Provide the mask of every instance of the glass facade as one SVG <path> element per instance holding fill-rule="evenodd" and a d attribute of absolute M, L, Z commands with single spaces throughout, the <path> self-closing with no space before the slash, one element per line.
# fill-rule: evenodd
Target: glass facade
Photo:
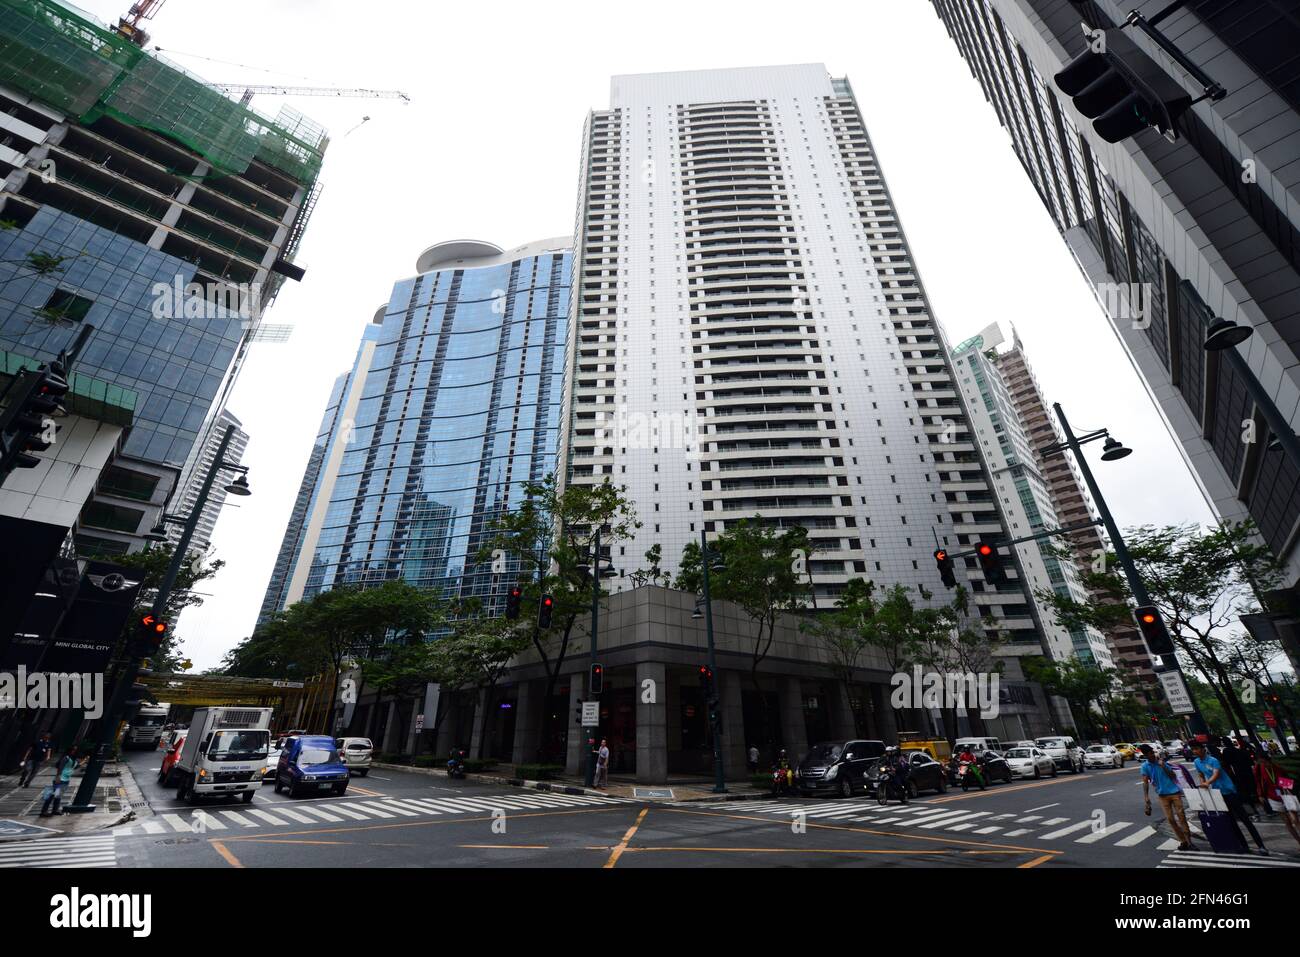
<path fill-rule="evenodd" d="M 367 328 L 376 347 L 354 385 L 341 378 L 317 443 L 322 461 L 331 460 L 337 443 L 344 443 L 330 481 L 313 481 L 308 514 L 323 513 L 310 555 L 297 554 L 295 562 L 310 561 L 302 598 L 341 584 L 367 584 L 397 578 L 453 596 L 480 596 L 491 609 L 504 598 L 504 581 L 514 580 L 517 568 L 496 577 L 474 557 L 493 533 L 493 520 L 522 503 L 524 481 L 539 481 L 555 469 L 570 292 L 571 256 L 567 249 L 517 258 L 497 257 L 484 266 L 433 270 L 397 283 L 380 325 Z M 361 389 L 353 417 L 344 417 L 351 390 Z M 294 599 L 290 588 L 279 603 Z"/>
<path fill-rule="evenodd" d="M 95 328 L 78 358 L 75 371 L 133 390 L 139 395 L 133 426 L 124 444 L 124 454 L 154 462 L 183 466 L 230 366 L 243 331 L 240 317 L 204 301 L 203 316 L 159 318 L 154 308 L 156 284 L 183 287 L 194 279 L 195 265 L 48 206 L 36 212 L 25 227 L 0 230 L 0 347 L 45 360 L 53 358 L 76 338 L 83 323 Z M 42 275 L 30 266 L 29 253 L 65 258 L 56 271 Z M 69 301 L 67 293 L 90 303 L 84 314 L 55 308 L 56 303 Z"/>

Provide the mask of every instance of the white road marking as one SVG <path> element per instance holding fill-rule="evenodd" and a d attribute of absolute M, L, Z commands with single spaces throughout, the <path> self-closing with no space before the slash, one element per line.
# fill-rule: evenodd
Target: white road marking
<path fill-rule="evenodd" d="M 1094 822 L 1090 819 L 1039 836 L 1037 840 L 1051 840 L 1066 836 L 1075 832 L 1092 827 Z"/>
<path fill-rule="evenodd" d="M 1099 829 L 1088 835 L 1077 839 L 1074 843 L 1087 844 L 1096 843 L 1123 830 L 1132 826 L 1132 822 L 1117 821 L 1103 828 Z"/>
<path fill-rule="evenodd" d="M 1059 806 L 1059 801 L 1054 803 L 1050 804 L 1028 809 L 1027 808 L 1025 813 L 1041 810 L 1044 810 L 1048 808 Z"/>
<path fill-rule="evenodd" d="M 1133 834 L 1117 842 L 1116 846 L 1123 847 L 1130 847 L 1138 845 L 1158 833 L 1153 827 L 1145 826 Z"/>

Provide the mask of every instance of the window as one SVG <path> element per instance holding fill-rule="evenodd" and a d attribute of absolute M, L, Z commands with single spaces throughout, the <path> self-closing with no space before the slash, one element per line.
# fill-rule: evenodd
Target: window
<path fill-rule="evenodd" d="M 143 510 L 128 508 L 97 501 L 92 501 L 86 506 L 81 515 L 81 525 L 126 533 L 136 533 L 145 514 Z"/>
<path fill-rule="evenodd" d="M 84 320 L 90 308 L 93 304 L 92 300 L 61 289 L 56 289 L 38 313 L 45 318 L 55 322 L 80 322 Z"/>
<path fill-rule="evenodd" d="M 129 470 L 114 465 L 105 470 L 98 489 L 101 494 L 147 502 L 151 500 L 158 483 L 159 477 Z"/>

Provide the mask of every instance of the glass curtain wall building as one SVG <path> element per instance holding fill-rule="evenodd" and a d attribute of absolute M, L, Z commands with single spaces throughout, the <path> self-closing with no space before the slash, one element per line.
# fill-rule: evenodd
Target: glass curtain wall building
<path fill-rule="evenodd" d="M 520 570 L 512 566 L 498 575 L 475 560 L 496 519 L 522 503 L 522 482 L 541 480 L 555 468 L 570 289 L 571 241 L 567 237 L 533 243 L 507 252 L 487 242 L 459 241 L 435 245 L 419 256 L 416 276 L 396 283 L 390 300 L 369 325 L 353 369 L 336 383 L 265 602 L 262 615 L 338 585 L 370 585 L 397 578 L 451 597 L 477 597 L 494 612 Z"/>
<path fill-rule="evenodd" d="M 1089 43 L 1085 30 L 1121 26 L 1132 9 L 1150 18 L 1169 5 L 1163 0 L 1087 0 L 931 0 L 1012 141 L 1013 148 L 1097 295 L 1215 512 L 1226 520 L 1252 519 L 1285 568 L 1285 590 L 1269 597 L 1274 610 L 1288 611 L 1292 659 L 1300 663 L 1295 624 L 1300 558 L 1300 454 L 1294 435 L 1300 423 L 1300 167 L 1296 160 L 1300 129 L 1300 16 L 1287 0 L 1191 0 L 1158 23 L 1162 34 L 1228 92 L 1222 99 L 1197 102 L 1176 121 L 1178 138 L 1171 141 L 1150 128 L 1116 144 L 1106 142 L 1055 87 L 1052 77 Z M 1196 97 L 1203 90 L 1145 34 L 1127 29 L 1139 52 Z M 1254 330 L 1244 342 L 1220 352 L 1203 349 L 1208 327 L 1220 318 Z"/>

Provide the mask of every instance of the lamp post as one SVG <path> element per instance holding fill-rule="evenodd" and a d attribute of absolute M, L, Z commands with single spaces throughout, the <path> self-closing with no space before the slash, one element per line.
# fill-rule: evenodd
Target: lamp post
<path fill-rule="evenodd" d="M 709 709 L 710 714 L 718 716 L 711 723 L 715 777 L 714 793 L 727 793 L 725 779 L 724 758 L 721 739 L 721 718 L 719 678 L 716 666 L 715 646 L 712 615 L 709 572 L 711 566 L 718 571 L 725 570 L 720 552 L 709 547 L 705 530 L 701 528 L 702 601 L 704 608 L 703 616 L 706 623 L 707 649 L 707 664 L 713 679 L 713 691 L 718 700 L 717 705 Z M 691 617 L 698 619 L 701 615 L 698 603 Z"/>
<path fill-rule="evenodd" d="M 1061 425 L 1066 440 L 1039 450 L 1043 458 L 1069 450 L 1081 472 L 1121 565 L 1133 596 L 1139 607 L 1152 604 L 1149 595 L 1082 451 L 1081 446 L 1100 439 L 1105 439 L 1102 456 L 1103 461 L 1114 461 L 1128 456 L 1132 452 L 1111 436 L 1107 430 L 1101 429 L 1076 437 L 1059 403 L 1054 403 L 1053 408 Z M 1208 728 L 1193 698 L 1193 711 L 1188 718 L 1193 734 L 1208 734 Z M 1186 686 L 1178 656 L 1174 653 L 1166 656 L 1156 656 L 1162 663 L 1161 670 L 1174 670 Z M 1163 666 L 1165 657 L 1172 659 L 1172 667 Z"/>
<path fill-rule="evenodd" d="M 225 487 L 228 493 L 243 496 L 251 494 L 246 477 L 247 467 L 223 459 L 236 427 L 231 425 L 226 428 L 189 515 L 183 519 L 174 519 L 164 515 L 147 537 L 151 542 L 165 539 L 164 521 L 184 521 L 184 529 L 163 578 L 155 594 L 150 613 L 155 620 L 164 621 L 167 602 L 185 560 L 187 551 L 218 473 L 223 469 L 241 472 L 240 476 Z M 93 798 L 107 753 L 110 749 L 128 697 L 140 673 L 140 658 L 135 654 L 133 638 L 128 640 L 127 658 L 112 696 L 96 730 L 94 746 L 84 777 L 73 803 L 66 809 L 71 813 L 86 813 L 94 810 Z"/>
<path fill-rule="evenodd" d="M 600 535 L 601 529 L 599 525 L 595 529 L 589 563 L 586 567 L 592 583 L 591 632 L 589 659 L 589 680 L 597 663 L 598 626 L 599 604 L 601 593 L 600 579 L 617 576 L 617 572 L 612 566 L 602 569 L 601 564 L 603 560 L 600 549 Z M 585 777 L 585 786 L 590 788 L 594 785 L 600 730 L 599 723 L 591 731 L 593 738 L 592 745 L 588 745 L 588 756 Z M 599 722 L 599 703 L 597 699 L 597 718 Z"/>

